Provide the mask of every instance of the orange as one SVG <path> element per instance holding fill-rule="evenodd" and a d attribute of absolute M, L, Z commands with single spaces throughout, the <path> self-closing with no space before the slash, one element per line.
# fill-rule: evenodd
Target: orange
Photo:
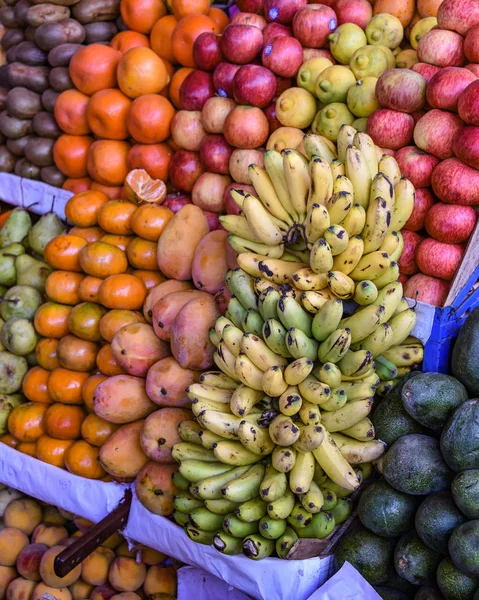
<path fill-rule="evenodd" d="M 38 308 L 35 314 L 34 321 L 34 325 L 36 330 L 41 336 L 49 338 L 61 338 L 69 333 L 68 324 L 68 317 L 73 307 L 53 302 L 47 302 Z"/>
<path fill-rule="evenodd" d="M 105 344 L 100 350 L 98 354 L 96 359 L 96 363 L 97 367 L 102 374 L 109 376 L 119 375 L 126 372 L 116 361 L 112 353 L 110 344 Z"/>
<path fill-rule="evenodd" d="M 96 374 L 89 377 L 84 383 L 82 389 L 82 398 L 88 410 L 93 411 L 94 409 L 94 393 L 97 386 L 108 378 L 101 374 Z"/>
<path fill-rule="evenodd" d="M 20 452 L 29 456 L 35 457 L 36 446 L 36 442 L 20 442 L 16 447 L 16 449 Z"/>
<path fill-rule="evenodd" d="M 121 57 L 121 53 L 114 49 L 102 44 L 96 43 L 85 46 L 75 53 L 70 62 L 69 69 L 70 76 L 76 88 L 86 95 L 91 95 L 100 90 L 115 87 L 117 82 L 116 73 L 118 62 Z"/>
<path fill-rule="evenodd" d="M 149 34 L 157 20 L 167 14 L 167 9 L 163 0 L 122 0 L 120 9 L 122 18 L 127 28 L 140 33 Z"/>
<path fill-rule="evenodd" d="M 74 227 L 68 231 L 71 235 L 75 235 L 84 239 L 88 242 L 98 241 L 104 235 L 104 231 L 100 227 L 94 226 L 92 227 Z"/>
<path fill-rule="evenodd" d="M 144 169 L 154 179 L 160 179 L 167 183 L 168 179 L 168 170 L 173 154 L 173 150 L 165 143 L 160 144 L 150 144 L 144 145 L 140 144 L 136 144 L 132 146 L 128 154 L 128 170 L 139 169 Z"/>
<path fill-rule="evenodd" d="M 191 15 L 198 15 L 200 14 L 207 15 L 210 9 L 210 0 L 171 0 L 171 8 L 173 13 L 177 20 L 179 20 L 186 16 Z"/>
<path fill-rule="evenodd" d="M 50 338 L 42 338 L 37 344 L 35 351 L 37 361 L 39 366 L 49 371 L 51 371 L 59 366 L 56 352 L 58 344 L 58 339 Z"/>
<path fill-rule="evenodd" d="M 82 272 L 79 260 L 79 255 L 82 248 L 87 245 L 86 240 L 77 236 L 67 234 L 63 234 L 55 237 L 47 244 L 44 250 L 44 257 L 49 264 L 56 269 Z"/>
<path fill-rule="evenodd" d="M 141 33 L 134 31 L 121 31 L 113 37 L 109 46 L 123 54 L 127 51 L 134 47 L 142 46 L 143 47 L 150 47 L 150 42 L 147 36 Z"/>
<path fill-rule="evenodd" d="M 84 409 L 79 406 L 70 406 L 59 403 L 54 403 L 47 411 L 45 415 L 45 428 L 48 435 L 57 439 L 66 440 L 71 440 L 78 439 L 81 434 L 81 425 L 86 415 Z"/>
<path fill-rule="evenodd" d="M 84 274 L 70 271 L 54 271 L 47 277 L 45 290 L 46 294 L 51 301 L 74 306 L 80 302 L 79 288 L 84 276 Z"/>
<path fill-rule="evenodd" d="M 123 235 L 128 235 L 132 233 L 131 224 L 131 220 L 136 208 L 135 204 L 119 200 L 111 200 L 101 207 L 98 216 L 98 223 L 103 229 L 109 233 Z"/>
<path fill-rule="evenodd" d="M 140 237 L 155 242 L 159 239 L 166 226 L 174 214 L 168 207 L 149 204 L 145 204 L 138 207 L 132 217 L 131 224 L 134 233 Z"/>
<path fill-rule="evenodd" d="M 103 281 L 102 279 L 90 276 L 86 276 L 82 281 L 80 285 L 79 291 L 80 299 L 84 302 L 92 302 L 99 303 L 99 290 L 100 286 Z"/>
<path fill-rule="evenodd" d="M 89 376 L 87 373 L 79 372 L 60 367 L 51 372 L 48 382 L 48 392 L 49 396 L 53 402 L 60 402 L 66 404 L 82 404 L 82 387 Z"/>
<path fill-rule="evenodd" d="M 62 468 L 64 468 L 64 456 L 67 449 L 74 443 L 73 439 L 64 440 L 62 439 L 56 439 L 47 435 L 43 435 L 36 441 L 35 457 L 43 462 Z"/>
<path fill-rule="evenodd" d="M 141 313 L 128 310 L 115 309 L 107 312 L 102 318 L 100 322 L 100 331 L 102 336 L 107 342 L 111 342 L 117 331 L 123 326 L 136 323 L 145 323 L 144 319 Z"/>
<path fill-rule="evenodd" d="M 122 186 L 109 186 L 101 184 L 97 182 L 92 182 L 91 186 L 91 190 L 102 191 L 110 199 L 115 199 L 122 198 L 123 188 Z"/>
<path fill-rule="evenodd" d="M 132 272 L 132 274 L 142 280 L 148 290 L 167 280 L 159 271 L 143 270 L 136 270 Z"/>
<path fill-rule="evenodd" d="M 229 18 L 225 12 L 221 9 L 216 7 L 212 7 L 206 15 L 211 19 L 218 25 L 220 29 L 221 34 L 227 26 L 228 26 L 230 22 Z"/>
<path fill-rule="evenodd" d="M 76 194 L 90 189 L 91 181 L 90 177 L 84 177 L 82 178 L 67 178 L 63 184 L 62 189 L 69 191 Z"/>
<path fill-rule="evenodd" d="M 96 181 L 104 185 L 117 186 L 122 185 L 128 172 L 127 163 L 127 157 L 130 146 L 127 142 L 123 141 L 105 140 L 96 140 L 89 149 L 87 160 L 87 167 L 89 175 Z"/>
<path fill-rule="evenodd" d="M 58 357 L 61 367 L 71 370 L 85 372 L 90 371 L 95 368 L 97 354 L 99 349 L 97 344 L 93 342 L 84 340 L 72 335 L 67 335 L 60 340 L 58 347 Z"/>
<path fill-rule="evenodd" d="M 47 404 L 52 402 L 47 390 L 47 383 L 50 375 L 49 371 L 39 366 L 35 366 L 28 371 L 24 377 L 22 384 L 22 389 L 23 393 L 28 400 L 32 402 L 38 402 Z"/>
<path fill-rule="evenodd" d="M 196 69 L 186 67 L 182 67 L 176 71 L 171 80 L 169 87 L 169 95 L 170 99 L 174 106 L 178 109 L 182 109 L 182 104 L 180 100 L 180 89 L 183 82 L 189 74 Z"/>
<path fill-rule="evenodd" d="M 92 446 L 83 440 L 79 440 L 69 447 L 65 453 L 65 467 L 73 474 L 92 479 L 102 479 L 106 474 L 99 462 L 98 457 L 98 449 Z"/>
<path fill-rule="evenodd" d="M 69 315 L 68 324 L 71 333 L 84 340 L 98 342 L 102 341 L 102 337 L 100 333 L 99 324 L 101 319 L 107 311 L 102 307 L 95 303 L 83 302 L 74 307 Z"/>
<path fill-rule="evenodd" d="M 124 187 L 126 197 L 131 201 L 137 204 L 146 203 L 160 204 L 165 199 L 167 190 L 165 184 L 161 179 L 152 179 L 144 169 L 133 169 L 127 176 Z"/>
<path fill-rule="evenodd" d="M 89 414 L 82 423 L 81 432 L 83 439 L 93 446 L 100 447 L 108 438 L 112 433 L 118 429 L 119 425 L 112 424 L 94 414 Z"/>
<path fill-rule="evenodd" d="M 0 437 L 0 443 L 2 443 L 10 447 L 14 448 L 18 447 L 19 442 L 10 434 L 4 434 L 4 435 Z"/>
<path fill-rule="evenodd" d="M 104 280 L 99 291 L 99 297 L 102 304 L 108 308 L 114 309 L 115 308 L 122 309 L 137 310 L 141 308 L 146 295 L 146 288 L 142 280 L 130 274 L 122 274 L 118 275 L 113 275 Z"/>
<path fill-rule="evenodd" d="M 105 234 L 99 241 L 112 245 L 122 250 L 122 251 L 126 251 L 126 248 L 133 238 L 133 236 L 122 235 L 116 234 Z"/>
<path fill-rule="evenodd" d="M 130 243 L 127 248 L 127 255 L 130 265 L 136 269 L 147 270 L 151 270 L 155 271 L 158 270 L 157 257 L 157 242 L 147 240 L 140 237 L 135 237 Z"/>
<path fill-rule="evenodd" d="M 95 93 L 90 99 L 87 110 L 87 120 L 93 134 L 98 137 L 113 140 L 122 140 L 128 138 L 128 132 L 126 123 L 126 119 L 131 100 L 128 98 L 117 89 L 106 89 Z"/>
<path fill-rule="evenodd" d="M 172 120 L 175 114 L 175 109 L 169 100 L 158 94 L 147 94 L 134 100 L 131 105 L 127 118 L 127 124 L 130 135 L 138 142 L 145 144 L 154 144 L 163 142 L 170 136 Z"/>
<path fill-rule="evenodd" d="M 55 101 L 54 110 L 54 116 L 60 128 L 66 133 L 72 135 L 84 135 L 89 134 L 91 130 L 87 120 L 87 108 L 89 100 L 88 96 L 75 89 L 69 89 L 60 93 Z"/>
<path fill-rule="evenodd" d="M 18 406 L 13 409 L 8 418 L 8 427 L 9 433 L 15 437 L 19 442 L 35 442 L 39 437 L 45 433 L 44 424 L 44 416 L 49 406 L 48 404 L 27 402 Z"/>
<path fill-rule="evenodd" d="M 89 275 L 100 278 L 105 278 L 111 275 L 125 272 L 128 266 L 127 258 L 124 252 L 115 246 L 101 241 L 97 241 L 86 245 L 80 255 L 80 263 L 83 270 Z"/>
<path fill-rule="evenodd" d="M 85 178 L 88 174 L 87 163 L 88 151 L 93 142 L 93 138 L 86 136 L 78 136 L 63 134 L 56 141 L 53 148 L 53 157 L 56 165 L 63 174 L 70 178 Z"/>
<path fill-rule="evenodd" d="M 171 44 L 173 53 L 176 61 L 182 65 L 188 67 L 194 67 L 195 63 L 193 57 L 193 46 L 196 39 L 201 33 L 208 32 L 220 33 L 220 28 L 215 21 L 204 15 L 188 15 L 180 20 L 172 33 Z"/>
<path fill-rule="evenodd" d="M 150 36 L 150 42 L 152 50 L 162 58 L 172 63 L 176 62 L 171 46 L 171 35 L 178 22 L 174 15 L 166 15 L 157 21 L 151 31 Z"/>
<path fill-rule="evenodd" d="M 129 50 L 123 55 L 118 64 L 118 85 L 122 92 L 130 98 L 136 98 L 142 95 L 149 94 L 156 94 L 162 91 L 168 85 L 170 78 L 166 65 L 160 57 L 150 48 L 138 47 Z"/>

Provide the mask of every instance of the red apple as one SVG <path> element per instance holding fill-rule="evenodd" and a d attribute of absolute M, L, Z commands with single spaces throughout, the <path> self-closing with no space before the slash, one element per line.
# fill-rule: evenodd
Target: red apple
<path fill-rule="evenodd" d="M 457 106 L 458 100 L 463 90 L 471 83 L 478 78 L 468 69 L 456 67 L 446 67 L 432 77 L 427 88 L 427 101 L 430 106 L 434 108 L 439 108 L 452 111 L 457 111 Z"/>
<path fill-rule="evenodd" d="M 191 196 L 180 192 L 168 194 L 167 195 L 162 205 L 167 207 L 174 213 L 178 212 L 184 205 L 192 203 Z"/>
<path fill-rule="evenodd" d="M 224 29 L 221 39 L 221 48 L 227 61 L 238 64 L 246 64 L 252 61 L 257 56 L 261 49 L 263 42 L 263 36 L 261 30 L 254 26 L 238 24 L 230 24 Z"/>
<path fill-rule="evenodd" d="M 392 109 L 398 111 L 410 113 L 420 110 L 424 106 L 426 99 L 426 90 L 427 84 L 426 79 L 419 74 L 409 69 L 398 69 L 394 68 L 388 70 L 379 77 L 376 86 L 376 96 L 379 102 L 383 107 Z"/>
<path fill-rule="evenodd" d="M 220 96 L 216 96 L 212 98 L 209 98 L 203 106 L 201 119 L 204 129 L 209 133 L 222 133 L 225 119 L 229 113 L 236 105 L 235 101 L 229 98 L 225 98 Z"/>
<path fill-rule="evenodd" d="M 472 64 L 465 65 L 465 68 L 469 70 L 475 75 L 479 78 L 479 64 L 478 64 L 470 63 Z"/>
<path fill-rule="evenodd" d="M 218 213 L 224 213 L 224 192 L 231 182 L 231 177 L 207 172 L 200 175 L 194 185 L 192 192 L 192 202 L 203 210 Z"/>
<path fill-rule="evenodd" d="M 262 14 L 264 7 L 264 0 L 238 0 L 236 4 L 238 8 L 241 12 L 253 13 Z"/>
<path fill-rule="evenodd" d="M 435 202 L 434 196 L 432 194 L 427 188 L 416 188 L 415 193 L 414 209 L 411 216 L 404 226 L 405 229 L 415 232 L 422 230 L 424 226 L 426 215 Z"/>
<path fill-rule="evenodd" d="M 402 176 L 407 177 L 413 184 L 415 188 L 424 188 L 430 186 L 432 173 L 435 167 L 439 162 L 438 158 L 414 146 L 407 146 L 397 151 L 395 157 L 398 163 Z"/>
<path fill-rule="evenodd" d="M 437 14 L 438 28 L 454 31 L 464 36 L 468 30 L 473 26 L 479 23 L 479 4 L 474 0 L 444 0 L 439 7 Z"/>
<path fill-rule="evenodd" d="M 206 137 L 207 133 L 203 128 L 200 111 L 181 110 L 177 112 L 173 118 L 171 125 L 171 131 L 173 140 L 179 148 L 192 151 L 198 151 L 202 140 Z"/>
<path fill-rule="evenodd" d="M 405 230 L 401 231 L 404 241 L 404 248 L 401 256 L 398 262 L 401 273 L 408 275 L 412 275 L 419 270 L 415 260 L 415 253 L 418 246 L 425 238 L 417 233 Z"/>
<path fill-rule="evenodd" d="M 263 32 L 263 46 L 266 46 L 268 44 L 276 37 L 284 36 L 288 37 L 292 37 L 292 31 L 291 27 L 288 27 L 279 23 L 268 23 Z"/>
<path fill-rule="evenodd" d="M 400 274 L 398 278 L 398 280 L 403 286 L 404 287 L 409 279 L 409 277 L 408 276 L 404 274 Z"/>
<path fill-rule="evenodd" d="M 264 155 L 264 149 L 255 150 L 257 149 L 235 149 L 230 157 L 229 168 L 230 173 L 235 182 L 246 184 L 251 184 L 251 180 L 248 172 L 248 168 L 252 163 L 263 167 L 264 161 L 263 159 Z"/>
<path fill-rule="evenodd" d="M 329 59 L 334 65 L 336 62 L 329 50 L 325 49 L 307 48 L 303 48 L 303 63 L 313 58 L 322 57 Z"/>
<path fill-rule="evenodd" d="M 432 184 L 433 190 L 437 197 L 444 202 L 451 204 L 456 204 L 475 207 L 479 206 L 479 171 L 463 163 L 456 158 L 450 158 L 440 163 L 434 170 L 432 177 Z"/>
<path fill-rule="evenodd" d="M 381 156 L 384 155 L 388 155 L 394 157 L 396 156 L 396 151 L 392 149 L 388 148 L 383 148 L 379 147 L 381 152 Z"/>
<path fill-rule="evenodd" d="M 367 127 L 367 132 L 380 147 L 389 148 L 396 150 L 408 145 L 412 139 L 414 128 L 414 120 L 412 116 L 402 112 L 385 108 L 377 111 L 368 118 Z"/>
<path fill-rule="evenodd" d="M 477 219 L 476 212 L 472 207 L 452 205 L 439 202 L 432 206 L 426 215 L 425 226 L 428 233 L 431 237 L 440 242 L 452 244 L 464 243 L 467 242 L 475 227 Z"/>
<path fill-rule="evenodd" d="M 295 13 L 293 21 L 293 30 L 295 38 L 305 47 L 320 48 L 326 44 L 328 36 L 338 27 L 338 19 L 335 11 L 331 8 L 322 4 L 309 4 Z"/>
<path fill-rule="evenodd" d="M 418 273 L 416 274 L 408 280 L 404 288 L 404 293 L 406 297 L 428 304 L 439 307 L 443 306 L 447 298 L 450 288 L 450 283 L 443 280 Z"/>
<path fill-rule="evenodd" d="M 423 110 L 419 111 L 414 111 L 411 115 L 413 118 L 415 123 L 416 123 L 425 115 L 427 111 Z"/>
<path fill-rule="evenodd" d="M 255 196 L 256 192 L 253 186 L 241 183 L 235 181 L 228 186 L 225 191 L 224 196 L 224 202 L 225 210 L 226 214 L 239 215 L 241 212 L 241 208 L 236 204 L 232 198 L 230 193 L 232 189 L 240 189 Z"/>
<path fill-rule="evenodd" d="M 269 129 L 268 121 L 262 110 L 256 107 L 240 105 L 233 109 L 226 118 L 224 126 L 224 135 L 227 142 L 231 145 L 237 148 L 258 148 L 265 144 L 268 137 Z"/>
<path fill-rule="evenodd" d="M 219 96 L 232 98 L 233 94 L 233 80 L 236 73 L 240 67 L 240 65 L 227 62 L 220 62 L 214 70 L 213 78 L 214 86 Z"/>
<path fill-rule="evenodd" d="M 290 24 L 296 12 L 307 4 L 307 0 L 265 0 L 264 5 L 264 10 L 265 16 L 268 21 L 272 21 L 283 24 Z"/>
<path fill-rule="evenodd" d="M 249 25 L 254 26 L 262 30 L 266 27 L 267 23 L 265 18 L 259 14 L 248 12 L 241 12 L 235 16 L 231 21 L 231 24 L 238 24 Z"/>
<path fill-rule="evenodd" d="M 463 92 L 460 97 L 458 103 L 458 108 L 459 116 L 467 123 L 473 125 L 479 125 L 479 80 L 476 80 L 469 85 Z"/>
<path fill-rule="evenodd" d="M 213 78 L 212 74 L 201 70 L 194 70 L 184 80 L 180 88 L 180 99 L 183 109 L 189 111 L 201 111 L 206 101 L 215 95 L 215 89 L 213 83 Z"/>
<path fill-rule="evenodd" d="M 223 229 L 219 219 L 219 215 L 216 213 L 205 210 L 203 210 L 203 212 L 207 219 L 210 232 L 216 230 Z"/>
<path fill-rule="evenodd" d="M 422 63 L 415 63 L 410 69 L 416 72 L 423 76 L 428 83 L 436 73 L 440 71 L 440 67 L 435 66 L 430 64 L 420 62 Z"/>
<path fill-rule="evenodd" d="M 460 160 L 468 165 L 477 169 L 479 168 L 479 126 L 465 126 L 453 141 L 453 146 L 452 146 L 454 153 Z"/>
<path fill-rule="evenodd" d="M 372 8 L 371 3 L 367 0 L 338 0 L 334 5 L 334 10 L 337 16 L 339 25 L 346 23 L 353 23 L 364 29 L 365 29 L 372 17 Z"/>
<path fill-rule="evenodd" d="M 444 159 L 453 156 L 452 146 L 452 142 L 463 126 L 462 120 L 456 115 L 450 112 L 437 109 L 433 109 L 425 114 L 416 124 L 414 130 L 414 140 L 417 146 L 423 150 L 439 158 Z"/>
<path fill-rule="evenodd" d="M 295 86 L 296 84 L 294 79 L 293 78 L 285 77 L 280 77 L 276 76 L 276 87 L 275 96 L 276 98 L 280 96 L 285 90 Z"/>
<path fill-rule="evenodd" d="M 183 150 L 179 150 L 174 153 L 169 167 L 170 181 L 174 189 L 185 192 L 191 192 L 196 181 L 200 175 L 204 172 L 204 168 L 201 162 L 199 152 L 194 152 Z"/>
<path fill-rule="evenodd" d="M 283 77 L 295 77 L 303 61 L 303 50 L 299 41 L 292 37 L 281 36 L 275 38 L 263 48 L 262 61 L 263 65 L 272 71 L 277 75 Z"/>
<path fill-rule="evenodd" d="M 229 174 L 229 162 L 233 149 L 226 141 L 222 135 L 208 135 L 203 140 L 200 146 L 200 157 L 207 171 L 214 173 L 226 175 Z"/>
<path fill-rule="evenodd" d="M 425 274 L 447 280 L 452 280 L 462 260 L 464 252 L 464 246 L 460 244 L 448 244 L 437 241 L 431 238 L 427 238 L 418 247 L 415 255 L 417 264 L 420 270 Z"/>
<path fill-rule="evenodd" d="M 419 62 L 429 63 L 439 67 L 460 66 L 464 65 L 463 39 L 459 34 L 452 31 L 433 29 L 420 39 L 416 50 Z"/>
<path fill-rule="evenodd" d="M 237 72 L 233 81 L 233 95 L 235 100 L 240 104 L 247 104 L 263 108 L 267 106 L 273 99 L 276 93 L 277 83 L 276 78 L 270 70 L 262 66 L 256 65 L 243 65 Z"/>
<path fill-rule="evenodd" d="M 194 61 L 198 68 L 207 71 L 213 71 L 220 62 L 224 60 L 220 44 L 220 37 L 212 32 L 204 32 L 197 37 L 193 46 L 193 53 Z"/>
<path fill-rule="evenodd" d="M 274 100 L 271 104 L 264 109 L 264 112 L 268 120 L 269 126 L 269 136 L 274 131 L 278 129 L 282 126 L 276 115 L 276 103 Z"/>
<path fill-rule="evenodd" d="M 469 29 L 466 35 L 464 42 L 464 53 L 468 61 L 475 63 L 479 62 L 479 23 Z"/>

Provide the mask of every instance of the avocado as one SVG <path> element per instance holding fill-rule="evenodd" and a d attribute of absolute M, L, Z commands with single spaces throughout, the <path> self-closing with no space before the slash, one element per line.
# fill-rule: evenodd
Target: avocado
<path fill-rule="evenodd" d="M 472 520 L 459 525 L 452 534 L 449 543 L 449 553 L 452 560 L 456 567 L 466 574 L 475 577 L 479 577 L 479 520 Z"/>
<path fill-rule="evenodd" d="M 378 585 L 386 583 L 388 579 L 388 572 L 392 564 L 394 549 L 394 541 L 383 537 L 377 536 L 361 526 L 352 532 L 347 534 L 342 538 L 337 547 L 335 556 L 336 566 L 338 569 L 347 561 L 360 572 L 360 573 L 371 585 Z"/>
<path fill-rule="evenodd" d="M 402 537 L 397 544 L 394 555 L 394 565 L 398 574 L 414 585 L 429 585 L 434 584 L 436 577 L 436 570 L 438 565 L 442 558 L 440 554 L 429 548 L 424 544 L 415 532 L 409 532 Z"/>
<path fill-rule="evenodd" d="M 452 372 L 457 379 L 463 383 L 473 397 L 479 396 L 479 307 L 476 307 L 469 315 L 460 330 L 454 346 L 451 360 Z"/>
<path fill-rule="evenodd" d="M 414 524 L 414 517 L 418 504 L 418 499 L 394 489 L 381 479 L 370 484 L 361 495 L 358 507 L 358 515 L 361 522 L 364 526 L 377 535 L 388 537 L 397 537 L 410 530 Z"/>
<path fill-rule="evenodd" d="M 473 399 L 464 403 L 451 415 L 443 429 L 440 441 L 442 454 L 450 468 L 457 472 L 469 469 L 479 468 L 479 400 Z"/>
<path fill-rule="evenodd" d="M 406 593 L 396 589 L 383 586 L 378 586 L 374 588 L 378 595 L 384 600 L 407 600 L 411 597 Z"/>
<path fill-rule="evenodd" d="M 424 586 L 419 589 L 414 597 L 414 600 L 444 600 L 444 598 L 440 592 L 434 588 L 428 586 Z"/>
<path fill-rule="evenodd" d="M 469 399 L 467 391 L 463 384 L 453 377 L 439 373 L 420 373 L 419 375 L 406 383 L 402 391 L 402 399 L 404 407 L 411 417 L 421 424 L 435 431 L 440 431 L 453 410 Z"/>
<path fill-rule="evenodd" d="M 427 435 L 411 434 L 399 438 L 386 453 L 383 462 L 383 474 L 387 482 L 396 489 L 407 494 L 418 495 L 424 495 L 448 489 L 453 478 L 453 474 L 444 461 L 439 448 L 439 441 Z"/>
<path fill-rule="evenodd" d="M 423 542 L 429 547 L 443 554 L 448 554 L 448 542 L 451 535 L 455 528 L 467 520 L 454 502 L 452 495 L 449 491 L 443 491 L 428 496 L 422 503 L 417 511 L 415 519 L 415 526 L 417 533 Z"/>
<path fill-rule="evenodd" d="M 459 509 L 470 519 L 479 519 L 479 469 L 471 469 L 459 473 L 454 479 L 452 483 L 451 489 L 454 500 Z"/>
<path fill-rule="evenodd" d="M 450 558 L 445 558 L 439 565 L 437 571 L 437 583 L 444 596 L 449 600 L 473 600 L 475 591 L 479 584 L 479 578 L 475 577 L 471 577 L 463 573 L 457 569 Z"/>

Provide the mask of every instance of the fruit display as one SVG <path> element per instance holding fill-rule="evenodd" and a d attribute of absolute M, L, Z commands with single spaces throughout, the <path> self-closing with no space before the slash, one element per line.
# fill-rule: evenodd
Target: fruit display
<path fill-rule="evenodd" d="M 0 600 L 40 600 L 47 597 L 59 600 L 140 600 L 154 597 L 160 600 L 175 600 L 177 592 L 176 567 L 167 556 L 151 548 L 139 545 L 130 546 L 120 533 L 116 532 L 64 577 L 57 577 L 53 567 L 55 557 L 85 534 L 93 524 L 86 520 L 50 505 L 42 503 L 15 490 L 2 486 L 0 495 Z"/>
<path fill-rule="evenodd" d="M 342 539 L 337 549 L 336 560 L 339 566 L 347 560 L 356 567 L 384 599 L 431 598 L 450 600 L 474 600 L 479 588 L 477 545 L 479 509 L 478 484 L 479 470 L 477 404 L 478 381 L 477 374 L 477 354 L 467 362 L 463 362 L 465 355 L 471 356 L 477 343 L 479 328 L 479 311 L 477 307 L 469 316 L 459 334 L 452 357 L 453 376 L 436 373 L 410 373 L 379 404 L 371 417 L 378 435 L 387 440 L 388 450 L 378 465 L 383 477 L 375 481 L 364 491 L 359 501 L 358 511 L 361 527 Z"/>

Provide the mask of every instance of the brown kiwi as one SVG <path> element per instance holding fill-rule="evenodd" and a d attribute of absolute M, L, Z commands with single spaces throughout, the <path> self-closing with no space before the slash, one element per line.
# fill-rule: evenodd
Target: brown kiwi
<path fill-rule="evenodd" d="M 50 51 L 48 55 L 48 60 L 49 64 L 53 67 L 68 67 L 70 61 L 74 54 L 80 50 L 84 46 L 81 44 L 67 43 L 58 46 Z"/>
<path fill-rule="evenodd" d="M 41 99 L 42 99 L 42 104 L 45 110 L 50 113 L 53 113 L 55 101 L 59 94 L 50 88 L 43 92 Z"/>
<path fill-rule="evenodd" d="M 25 27 L 28 25 L 27 20 L 27 12 L 31 5 L 29 0 L 18 0 L 14 7 L 15 18 L 20 25 L 20 27 Z"/>
<path fill-rule="evenodd" d="M 53 155 L 53 147 L 55 140 L 47 138 L 33 137 L 29 142 L 25 148 L 25 157 L 33 164 L 40 167 L 46 167 L 54 164 Z"/>
<path fill-rule="evenodd" d="M 97 23 L 92 23 L 85 25 L 86 34 L 85 43 L 89 44 L 104 41 L 109 41 L 118 33 L 118 29 L 114 22 L 99 22 Z"/>
<path fill-rule="evenodd" d="M 75 88 L 70 76 L 68 67 L 56 67 L 50 70 L 49 80 L 51 88 L 55 91 L 59 93 L 68 89 Z"/>
<path fill-rule="evenodd" d="M 62 21 L 70 16 L 70 9 L 67 7 L 59 6 L 47 3 L 43 3 L 29 8 L 26 15 L 26 24 L 35 27 L 37 27 L 45 23 L 53 23 Z"/>
<path fill-rule="evenodd" d="M 22 25 L 17 20 L 15 16 L 14 8 L 10 6 L 2 6 L 0 9 L 0 22 L 4 27 L 8 29 L 12 29 L 20 27 Z"/>
<path fill-rule="evenodd" d="M 42 181 L 50 185 L 61 188 L 66 179 L 65 175 L 56 167 L 52 165 L 53 166 L 43 167 L 40 172 L 40 177 Z"/>
<path fill-rule="evenodd" d="M 34 131 L 39 137 L 42 137 L 55 139 L 61 135 L 62 131 L 59 127 L 54 117 L 50 112 L 42 111 L 37 113 L 34 117 L 32 122 Z"/>
<path fill-rule="evenodd" d="M 49 85 L 48 77 L 50 69 L 45 66 L 32 66 L 24 65 L 19 62 L 15 62 L 6 66 L 11 87 L 26 87 L 31 90 L 40 93 L 48 89 Z"/>
<path fill-rule="evenodd" d="M 120 13 L 120 0 L 82 0 L 72 8 L 72 13 L 73 17 L 83 24 L 96 23 L 104 21 L 112 21 L 118 17 Z"/>
<path fill-rule="evenodd" d="M 21 119 L 9 115 L 7 111 L 0 112 L 0 130 L 7 138 L 14 139 L 20 138 L 33 132 L 33 128 L 31 120 Z"/>
<path fill-rule="evenodd" d="M 21 177 L 37 180 L 40 178 L 40 167 L 37 166 L 31 163 L 25 158 L 21 158 L 16 162 L 14 170 L 15 174 Z"/>
<path fill-rule="evenodd" d="M 14 87 L 8 93 L 6 103 L 9 114 L 20 119 L 31 119 L 40 111 L 42 107 L 40 95 L 23 87 Z"/>
<path fill-rule="evenodd" d="M 15 165 L 16 159 L 14 155 L 10 152 L 6 146 L 0 146 L 0 172 L 4 172 L 9 173 L 13 172 Z"/>
<path fill-rule="evenodd" d="M 9 89 L 3 88 L 0 87 L 0 111 L 2 111 L 6 109 L 6 101 Z"/>
<path fill-rule="evenodd" d="M 43 51 L 33 42 L 28 41 L 24 41 L 16 46 L 16 60 L 24 64 L 34 66 L 47 65 L 48 61 L 48 57 L 47 53 Z"/>
<path fill-rule="evenodd" d="M 6 51 L 20 43 L 25 40 L 25 34 L 23 29 L 8 29 L 4 34 L 1 40 L 1 44 L 2 48 Z"/>
<path fill-rule="evenodd" d="M 14 155 L 18 157 L 23 157 L 25 154 L 25 148 L 28 143 L 32 138 L 32 136 L 26 136 L 16 139 L 6 139 L 6 145 L 9 151 Z"/>
<path fill-rule="evenodd" d="M 46 23 L 39 26 L 35 33 L 35 40 L 39 47 L 45 51 L 49 51 L 60 45 L 67 43 L 83 43 L 86 33 L 84 27 L 75 20 L 69 18 L 57 23 Z"/>

